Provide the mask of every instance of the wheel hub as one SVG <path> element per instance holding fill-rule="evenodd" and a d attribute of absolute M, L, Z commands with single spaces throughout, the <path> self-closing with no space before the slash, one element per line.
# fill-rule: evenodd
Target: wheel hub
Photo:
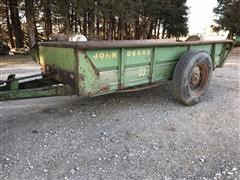
<path fill-rule="evenodd" d="M 200 70 L 198 66 L 196 66 L 193 70 L 191 77 L 191 82 L 192 86 L 197 86 L 199 83 L 201 79 L 201 75 Z"/>
<path fill-rule="evenodd" d="M 189 84 L 190 82 L 190 89 L 191 93 L 197 96 L 198 96 L 204 92 L 204 90 L 206 83 L 208 79 L 208 73 L 206 64 L 202 63 L 197 65 L 193 68 L 191 75 L 190 80 Z"/>

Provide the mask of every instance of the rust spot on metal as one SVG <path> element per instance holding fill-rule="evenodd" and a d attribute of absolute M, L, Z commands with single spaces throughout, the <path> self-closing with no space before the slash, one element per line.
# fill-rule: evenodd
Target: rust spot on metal
<path fill-rule="evenodd" d="M 102 86 L 100 90 L 103 92 L 109 91 L 110 89 L 110 87 L 108 86 Z"/>
<path fill-rule="evenodd" d="M 118 92 L 134 92 L 143 90 L 151 88 L 160 86 L 165 80 L 164 80 L 160 81 L 161 82 L 151 84 L 143 85 L 132 88 L 124 89 L 116 91 Z"/>
<path fill-rule="evenodd" d="M 80 81 L 84 81 L 85 79 L 85 77 L 83 75 L 79 74 L 79 79 Z"/>
<path fill-rule="evenodd" d="M 45 68 L 45 73 L 56 74 L 57 72 L 57 70 L 55 66 L 53 65 L 46 65 Z"/>
<path fill-rule="evenodd" d="M 197 96 L 199 96 L 203 94 L 205 90 L 207 83 L 209 75 L 208 68 L 206 64 L 204 63 L 200 63 L 202 64 L 197 64 L 197 65 L 193 70 L 191 74 L 190 85 L 190 89 L 191 93 Z"/>
<path fill-rule="evenodd" d="M 47 65 L 47 70 L 52 74 L 48 76 L 50 77 L 54 77 L 52 78 L 55 79 L 65 84 L 67 84 L 74 88 L 76 88 L 76 78 L 75 73 L 66 71 L 58 68 L 53 65 Z"/>
<path fill-rule="evenodd" d="M 59 76 L 63 83 L 64 82 L 65 84 L 69 84 L 71 87 L 75 87 L 75 74 L 73 73 L 61 70 L 58 70 L 58 72 Z"/>
<path fill-rule="evenodd" d="M 95 76 L 100 76 L 100 74 L 98 70 L 92 62 L 90 58 L 88 56 L 85 51 L 82 51 L 82 52 L 85 56 L 84 55 L 85 59 L 87 59 L 88 60 L 91 66 L 94 71 L 94 73 L 97 75 Z"/>
<path fill-rule="evenodd" d="M 118 84 L 118 89 L 123 89 L 124 87 L 125 86 L 121 83 Z"/>

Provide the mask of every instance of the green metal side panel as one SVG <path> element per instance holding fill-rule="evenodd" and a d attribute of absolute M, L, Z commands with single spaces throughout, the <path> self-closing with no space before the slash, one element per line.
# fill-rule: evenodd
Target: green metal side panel
<path fill-rule="evenodd" d="M 233 44 L 227 43 L 222 45 L 217 45 L 221 47 L 222 47 L 219 55 L 220 56 L 219 58 L 219 62 L 217 62 L 215 63 L 217 67 L 223 67 L 227 59 L 228 55 L 229 55 L 231 50 L 232 50 L 233 46 Z"/>
<path fill-rule="evenodd" d="M 130 48 L 108 49 L 102 49 L 82 51 L 78 54 L 79 62 L 78 66 L 79 76 L 79 88 L 80 94 L 87 95 L 103 94 L 113 92 L 122 89 L 155 82 L 172 78 L 175 67 L 178 61 L 187 50 L 192 49 L 203 50 L 210 54 L 212 53 L 213 45 L 196 45 L 190 46 L 186 45 L 187 46 L 160 47 L 144 48 Z M 222 55 L 223 45 L 216 45 L 214 50 L 216 59 L 218 62 Z"/>
<path fill-rule="evenodd" d="M 189 48 L 191 49 L 198 50 L 206 51 L 208 54 L 211 54 L 212 49 L 212 45 L 193 45 Z"/>
<path fill-rule="evenodd" d="M 155 55 L 154 60 L 155 58 L 155 64 L 153 68 L 153 77 L 154 81 L 165 80 L 163 79 L 168 79 L 172 78 L 173 72 L 178 60 L 179 60 L 184 53 L 188 50 L 188 46 L 176 46 L 172 47 L 157 47 L 155 51 Z"/>
<path fill-rule="evenodd" d="M 111 92 L 117 90 L 118 88 L 119 81 L 118 80 L 118 70 L 112 70 L 110 71 L 101 71 L 100 73 L 100 77 L 99 82 L 100 80 L 100 87 L 101 85 L 100 90 L 101 88 L 103 92 L 105 91 L 109 91 Z"/>
<path fill-rule="evenodd" d="M 148 83 L 150 82 L 151 62 L 153 54 L 153 48 L 127 48 L 129 49 L 124 49 L 122 59 L 124 66 L 122 67 L 124 71 L 123 77 L 123 86 L 124 88 L 131 87 L 143 84 Z"/>
<path fill-rule="evenodd" d="M 78 77 L 77 70 L 77 61 L 76 54 L 74 48 L 55 47 L 51 47 L 39 46 L 39 63 L 41 66 L 44 73 L 48 73 L 51 78 L 63 83 L 63 84 L 67 84 L 75 89 L 79 88 L 77 86 L 78 81 L 77 78 Z"/>
<path fill-rule="evenodd" d="M 119 67 L 118 66 L 119 51 L 117 48 L 116 50 L 114 49 L 112 50 L 111 48 L 110 50 L 106 49 L 107 50 L 90 50 L 86 51 L 86 53 L 89 58 L 95 66 L 99 71 L 115 70 Z"/>
<path fill-rule="evenodd" d="M 171 79 L 174 72 L 175 67 L 177 63 L 178 62 L 174 61 L 172 62 L 160 64 L 155 65 L 154 68 L 154 81 L 157 81 L 167 79 Z"/>
<path fill-rule="evenodd" d="M 118 49 L 106 49 L 104 50 L 90 50 L 86 51 L 86 54 L 98 72 L 99 74 L 99 76 L 100 92 L 109 91 L 114 91 L 118 89 L 118 68 L 120 57 L 120 50 Z"/>
<path fill-rule="evenodd" d="M 225 45 L 221 44 L 216 44 L 215 47 L 215 66 L 218 66 L 220 63 L 221 54 L 223 49 L 223 46 Z"/>
<path fill-rule="evenodd" d="M 78 81 L 79 95 L 82 96 L 92 96 L 96 94 L 100 93 L 100 73 L 92 62 L 91 60 L 84 51 L 78 51 Z"/>
<path fill-rule="evenodd" d="M 175 46 L 173 47 L 157 47 L 156 50 L 156 61 L 155 59 L 156 64 L 161 64 L 161 63 L 177 61 L 183 54 L 184 53 L 188 50 L 188 46 Z"/>
<path fill-rule="evenodd" d="M 152 49 L 153 48 L 131 48 L 129 49 L 125 49 L 124 53 L 125 63 L 125 68 L 127 68 L 143 66 L 149 65 L 151 61 Z"/>
<path fill-rule="evenodd" d="M 39 52 L 40 66 L 41 64 L 44 68 L 47 65 L 52 65 L 59 69 L 64 70 L 70 72 L 75 72 L 76 63 L 76 59 L 74 54 L 74 50 L 75 49 L 71 48 L 51 47 L 39 46 Z"/>

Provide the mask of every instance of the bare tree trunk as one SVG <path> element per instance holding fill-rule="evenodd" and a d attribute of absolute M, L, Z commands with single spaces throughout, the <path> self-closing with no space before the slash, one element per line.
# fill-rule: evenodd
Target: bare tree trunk
<path fill-rule="evenodd" d="M 125 33 L 124 34 L 124 38 L 125 40 L 129 38 L 128 28 L 128 24 L 127 21 L 124 25 L 124 29 Z"/>
<path fill-rule="evenodd" d="M 16 48 L 20 48 L 24 47 L 24 38 L 23 33 L 21 28 L 21 24 L 18 10 L 18 5 L 17 0 L 8 0 L 11 17 L 11 19 L 13 30 L 13 31 L 15 38 L 15 42 Z"/>
<path fill-rule="evenodd" d="M 86 37 L 87 35 L 87 14 L 88 13 L 84 12 L 83 17 L 83 33 Z"/>
<path fill-rule="evenodd" d="M 95 17 L 97 18 L 96 27 L 97 25 L 96 29 L 97 27 L 97 35 L 99 40 L 100 32 L 100 27 L 99 16 Z"/>
<path fill-rule="evenodd" d="M 124 25 L 123 20 L 121 20 L 121 24 L 120 33 L 120 40 L 124 40 Z"/>
<path fill-rule="evenodd" d="M 151 39 L 152 37 L 152 32 L 154 25 L 152 21 L 151 21 L 148 33 L 147 38 L 147 39 Z"/>
<path fill-rule="evenodd" d="M 52 33 L 52 24 L 51 15 L 52 17 L 51 8 L 51 4 L 50 0 L 44 0 L 44 17 L 45 29 L 44 29 L 46 37 L 47 37 L 48 40 L 49 38 L 49 37 Z"/>
<path fill-rule="evenodd" d="M 74 33 L 77 34 L 78 32 L 78 25 L 79 19 L 78 21 L 79 18 L 76 12 L 76 8 L 75 10 L 74 19 Z"/>
<path fill-rule="evenodd" d="M 79 27 L 79 31 L 82 35 L 83 30 L 82 21 L 81 22 L 81 17 L 79 15 L 78 22 Z"/>
<path fill-rule="evenodd" d="M 140 35 L 139 26 L 139 18 L 138 16 L 135 22 L 135 40 L 136 40 L 140 39 Z"/>
<path fill-rule="evenodd" d="M 114 40 L 115 38 L 115 19 L 113 15 L 111 19 L 112 26 L 112 30 L 111 35 L 112 33 L 111 39 Z"/>
<path fill-rule="evenodd" d="M 34 19 L 34 15 L 33 0 L 25 0 L 25 11 L 27 23 L 28 31 L 29 43 L 29 47 L 31 47 L 35 45 L 36 41 L 35 26 Z"/>
<path fill-rule="evenodd" d="M 162 35 L 162 39 L 165 39 L 166 27 L 163 23 Z"/>
<path fill-rule="evenodd" d="M 104 16 L 103 21 L 103 38 L 105 41 L 106 37 L 106 18 Z"/>
<path fill-rule="evenodd" d="M 122 36 L 123 38 L 122 33 L 122 28 L 123 30 L 122 21 L 122 17 L 120 17 L 119 20 L 118 25 L 117 38 L 118 40 L 122 40 Z"/>
<path fill-rule="evenodd" d="M 10 41 L 11 47 L 14 48 L 15 48 L 15 46 L 13 36 L 12 28 L 9 17 L 9 10 L 7 0 L 6 3 L 6 10 L 5 8 L 6 12 L 6 16 L 7 24 L 8 33 Z"/>
<path fill-rule="evenodd" d="M 148 21 L 146 17 L 146 14 L 143 19 L 142 33 L 142 37 L 143 39 L 147 39 L 148 33 L 147 29 L 148 25 Z"/>
<path fill-rule="evenodd" d="M 92 12 L 90 13 L 88 13 L 88 24 L 89 36 L 89 40 L 93 40 L 93 38 L 94 32 L 93 34 L 94 28 L 94 16 Z"/>
<path fill-rule="evenodd" d="M 158 19 L 155 19 L 154 28 L 153 26 L 154 30 L 154 37 L 156 40 L 157 36 L 157 29 L 158 23 Z"/>
<path fill-rule="evenodd" d="M 112 15 L 109 15 L 109 19 L 108 24 L 109 24 L 108 33 L 108 40 L 112 40 L 112 20 L 111 22 L 112 18 Z"/>
<path fill-rule="evenodd" d="M 158 40 L 160 36 L 160 32 L 161 24 L 159 21 L 157 29 L 157 38 Z"/>
<path fill-rule="evenodd" d="M 72 34 L 74 31 L 74 19 L 75 21 L 74 14 L 74 9 L 71 5 L 71 9 L 70 7 L 71 11 L 69 14 L 69 24 Z"/>
<path fill-rule="evenodd" d="M 64 18 L 65 32 L 67 35 L 71 34 L 72 32 L 72 28 L 70 24 L 70 16 L 69 12 L 65 18 Z"/>
<path fill-rule="evenodd" d="M 63 26 L 64 24 L 63 33 L 65 33 L 67 35 L 73 34 L 72 33 L 71 18 L 71 12 L 70 14 L 71 6 L 71 1 L 66 1 L 66 3 L 64 9 L 62 13 L 64 13 L 62 17 L 63 17 Z"/>

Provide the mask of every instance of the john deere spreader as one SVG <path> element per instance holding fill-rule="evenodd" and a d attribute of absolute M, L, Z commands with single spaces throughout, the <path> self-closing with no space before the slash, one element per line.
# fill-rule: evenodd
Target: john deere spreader
<path fill-rule="evenodd" d="M 76 95 L 82 97 L 90 97 L 117 92 L 121 92 L 134 91 L 157 86 L 163 81 L 172 79 L 174 94 L 177 100 L 186 105 L 192 105 L 198 103 L 208 88 L 211 80 L 214 69 L 223 66 L 229 53 L 233 46 L 233 42 L 228 40 L 224 41 L 205 41 L 183 42 L 163 42 L 159 40 L 135 40 L 133 41 L 101 41 L 97 42 L 93 41 L 85 42 L 40 42 L 32 49 L 31 53 L 34 59 L 41 67 L 42 73 L 17 79 L 14 75 L 10 75 L 7 80 L 0 81 L 0 100 L 8 100 L 40 97 Z M 26 81 L 28 77 L 32 79 L 40 75 L 40 79 Z"/>

